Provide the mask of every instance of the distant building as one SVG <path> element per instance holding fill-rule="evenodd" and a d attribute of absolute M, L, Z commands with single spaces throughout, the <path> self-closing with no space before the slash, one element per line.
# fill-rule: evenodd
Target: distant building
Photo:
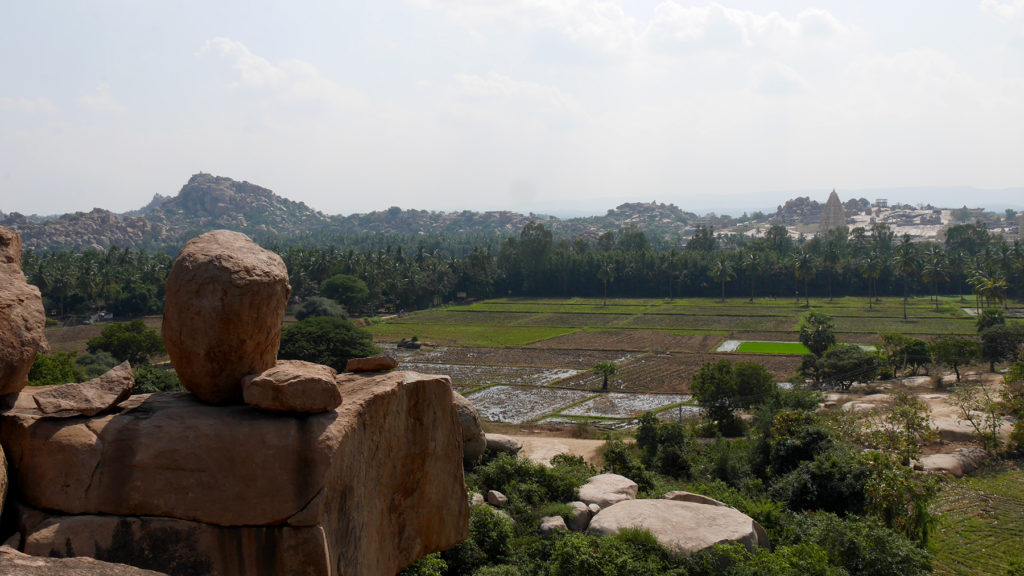
<path fill-rule="evenodd" d="M 840 228 L 846 226 L 846 217 L 845 210 L 835 190 L 833 189 L 824 208 L 819 222 L 818 233 L 823 234 L 830 230 Z"/>
<path fill-rule="evenodd" d="M 879 208 L 887 208 L 888 204 L 887 199 L 883 198 L 879 198 L 875 200 L 875 202 L 874 207 Z"/>

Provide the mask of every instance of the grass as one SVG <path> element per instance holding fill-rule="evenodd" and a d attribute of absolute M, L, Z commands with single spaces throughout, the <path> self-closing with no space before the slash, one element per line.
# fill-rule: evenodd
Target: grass
<path fill-rule="evenodd" d="M 764 340 L 794 340 L 800 318 L 807 310 L 803 301 L 735 298 L 722 301 L 712 298 L 654 299 L 611 299 L 605 306 L 601 299 L 587 298 L 553 299 L 504 298 L 421 311 L 373 325 L 370 329 L 377 340 L 394 341 L 416 335 L 421 339 L 443 344 L 467 346 L 518 346 L 581 330 L 648 330 L 695 334 L 761 334 Z M 883 332 L 899 332 L 925 338 L 945 334 L 972 335 L 976 333 L 974 319 L 961 309 L 974 303 L 972 298 L 962 302 L 957 296 L 940 296 L 938 308 L 927 296 L 910 299 L 907 305 L 908 320 L 903 320 L 903 300 L 898 297 L 886 298 L 869 306 L 866 298 L 811 298 L 811 308 L 834 317 L 839 341 L 871 341 Z M 802 350 L 786 352 L 776 350 L 763 353 L 801 354 Z M 757 352 L 750 348 L 740 352 Z"/>
<path fill-rule="evenodd" d="M 1002 464 L 969 477 L 946 481 L 934 507 L 940 516 L 930 544 L 934 555 L 935 574 L 942 576 L 972 576 L 1008 574 L 1011 567 L 1024 567 L 1024 514 L 1024 462 L 1017 461 Z"/>
<path fill-rule="evenodd" d="M 800 342 L 770 342 L 748 341 L 740 344 L 737 350 L 740 353 L 771 354 L 805 355 L 811 352 Z"/>

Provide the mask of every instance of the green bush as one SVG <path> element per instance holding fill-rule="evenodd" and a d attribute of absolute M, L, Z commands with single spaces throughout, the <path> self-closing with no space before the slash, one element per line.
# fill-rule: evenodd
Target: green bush
<path fill-rule="evenodd" d="M 768 492 L 772 498 L 786 503 L 789 508 L 794 511 L 811 510 L 821 510 L 839 514 L 860 513 L 865 509 L 865 487 L 869 477 L 869 470 L 865 464 L 852 449 L 835 448 L 816 456 L 814 460 L 801 462 L 795 469 L 773 481 Z"/>
<path fill-rule="evenodd" d="M 350 322 L 341 318 L 321 317 L 311 317 L 286 327 L 282 331 L 279 358 L 301 360 L 329 366 L 340 372 L 345 370 L 348 359 L 370 356 L 379 353 L 379 349 L 373 343 L 370 333 L 355 326 Z"/>
<path fill-rule="evenodd" d="M 86 344 L 88 352 L 93 353 L 101 351 L 107 352 L 120 362 L 128 361 L 134 366 L 147 363 L 151 358 L 165 353 L 162 338 L 156 331 L 145 326 L 142 320 L 133 320 L 129 322 L 111 324 L 103 329 L 99 337 L 89 339 Z"/>
<path fill-rule="evenodd" d="M 135 386 L 133 390 L 133 394 L 137 394 L 161 392 L 180 391 L 185 390 L 176 373 L 172 368 L 168 367 L 143 364 L 133 368 L 133 374 L 135 381 Z"/>
<path fill-rule="evenodd" d="M 311 297 L 303 303 L 295 315 L 296 319 L 301 320 L 308 318 L 321 316 L 348 319 L 348 314 L 344 306 L 330 299 L 321 297 Z"/>
<path fill-rule="evenodd" d="M 448 568 L 447 564 L 441 558 L 440 553 L 435 553 L 424 556 L 408 567 L 400 572 L 398 576 L 444 576 Z"/>
<path fill-rule="evenodd" d="M 651 474 L 643 465 L 634 453 L 632 448 L 620 440 L 614 440 L 606 442 L 603 455 L 605 463 L 603 470 L 604 472 L 617 474 L 628 478 L 634 481 L 642 492 L 647 492 L 654 487 L 655 483 Z"/>

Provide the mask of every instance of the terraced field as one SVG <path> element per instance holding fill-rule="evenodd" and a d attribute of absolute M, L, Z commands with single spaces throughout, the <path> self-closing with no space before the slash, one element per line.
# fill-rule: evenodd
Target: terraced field
<path fill-rule="evenodd" d="M 931 543 L 935 559 L 935 574 L 941 576 L 967 576 L 1012 575 L 1024 573 L 1024 541 L 1021 537 L 1024 532 L 1024 463 L 1016 461 L 960 479 L 946 481 L 933 508 L 940 515 Z"/>

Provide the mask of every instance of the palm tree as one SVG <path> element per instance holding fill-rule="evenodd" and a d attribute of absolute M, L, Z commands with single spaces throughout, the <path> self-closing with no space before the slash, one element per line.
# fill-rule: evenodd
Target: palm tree
<path fill-rule="evenodd" d="M 709 271 L 709 276 L 721 285 L 721 302 L 725 302 L 725 286 L 726 282 L 731 281 L 734 277 L 732 268 L 729 262 L 723 257 L 716 260 Z"/>
<path fill-rule="evenodd" d="M 614 281 L 615 277 L 615 267 L 613 263 L 609 262 L 604 262 L 598 267 L 597 278 L 602 281 L 604 292 L 603 305 L 607 305 L 607 284 Z"/>
<path fill-rule="evenodd" d="M 881 274 L 884 262 L 881 254 L 877 251 L 872 251 L 869 255 L 861 260 L 860 265 L 861 274 L 868 280 L 869 310 L 873 310 L 873 302 L 877 292 L 875 288 L 877 281 Z"/>
<path fill-rule="evenodd" d="M 922 270 L 922 277 L 926 283 L 930 282 L 933 286 L 933 297 L 936 311 L 938 310 L 938 281 L 948 281 L 948 277 L 945 258 L 941 250 L 937 245 L 933 245 L 929 250 L 926 256 L 924 266 Z"/>
<path fill-rule="evenodd" d="M 809 308 L 808 280 L 814 277 L 816 261 L 811 252 L 806 245 L 800 248 L 791 258 L 791 265 L 794 271 L 797 281 L 802 280 L 804 285 L 805 305 Z"/>
<path fill-rule="evenodd" d="M 755 297 L 755 284 L 756 280 L 764 270 L 764 256 L 759 252 L 755 251 L 751 251 L 746 254 L 742 264 L 742 268 L 750 276 L 750 285 L 751 289 L 750 302 L 753 302 Z"/>
<path fill-rule="evenodd" d="M 603 376 L 603 382 L 601 392 L 608 392 L 609 388 L 609 378 L 617 372 L 617 365 L 615 362 L 607 361 L 596 364 L 592 369 L 594 372 Z"/>
<path fill-rule="evenodd" d="M 915 246 L 911 243 L 909 235 L 904 235 L 902 242 L 897 248 L 892 262 L 895 273 L 903 278 L 904 295 L 903 298 L 903 318 L 907 321 L 907 304 L 909 296 L 909 284 L 919 272 L 920 266 L 920 260 Z"/>

